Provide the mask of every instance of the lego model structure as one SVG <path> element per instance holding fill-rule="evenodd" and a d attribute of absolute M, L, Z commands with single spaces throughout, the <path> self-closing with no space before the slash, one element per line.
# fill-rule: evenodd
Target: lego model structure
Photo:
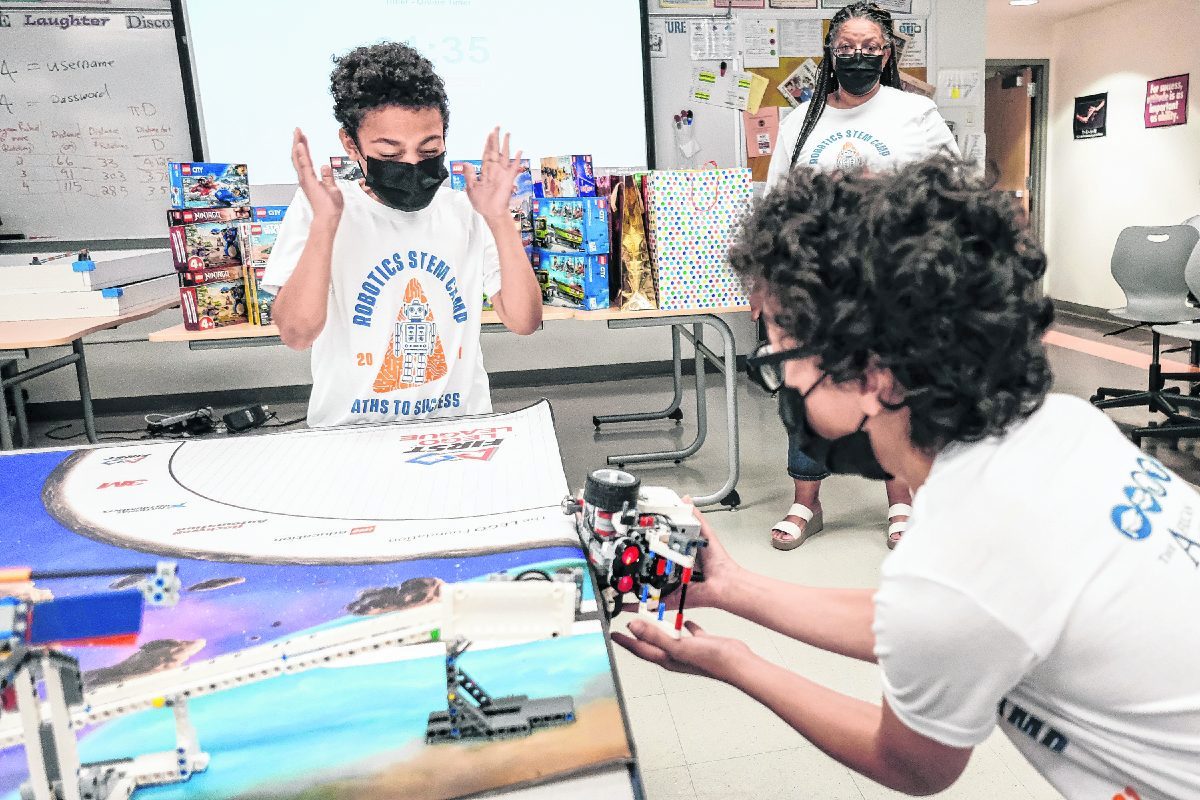
<path fill-rule="evenodd" d="M 471 644 L 468 634 L 473 631 L 487 638 L 541 639 L 569 635 L 581 599 L 582 571 L 550 577 L 539 572 L 526 574 L 525 578 L 506 583 L 507 575 L 498 574 L 487 584 L 461 584 L 446 588 L 443 593 L 447 649 L 446 664 L 447 710 L 430 713 L 426 737 L 427 744 L 456 740 L 487 740 L 525 736 L 540 728 L 569 724 L 575 721 L 574 700 L 569 696 L 534 699 L 521 695 L 493 698 L 458 665 L 458 660 Z"/>
<path fill-rule="evenodd" d="M 127 644 L 138 638 L 143 602 L 172 606 L 178 599 L 179 581 L 172 563 L 143 571 L 150 575 L 138 591 L 116 591 L 61 600 L 0 599 L 0 691 L 4 712 L 19 712 L 18 726 L 0 717 L 0 749 L 24 741 L 31 780 L 22 787 L 22 800 L 107 800 L 130 797 L 140 787 L 183 782 L 210 765 L 187 715 L 188 699 L 287 673 L 295 674 L 385 647 L 446 642 L 447 709 L 430 714 L 426 742 L 496 739 L 527 735 L 538 729 L 575 722 L 574 702 L 570 696 L 536 699 L 524 695 L 493 698 L 456 664 L 473 641 L 518 642 L 570 635 L 582 597 L 582 571 L 551 576 L 535 570 L 513 579 L 499 573 L 486 582 L 447 584 L 436 602 L 328 630 L 290 638 L 84 692 L 77 660 L 52 648 L 56 645 Z M 176 722 L 176 750 L 112 762 L 80 765 L 74 731 L 84 726 L 149 708 L 172 708 Z M 27 586 L 30 580 L 136 574 L 143 570 L 93 571 L 58 573 L 0 570 L 0 585 Z M 37 684 L 44 683 L 44 700 L 38 697 Z"/>
<path fill-rule="evenodd" d="M 589 474 L 580 497 L 568 497 L 563 502 L 564 513 L 576 516 L 577 530 L 595 577 L 605 610 L 610 618 L 620 612 L 625 595 L 633 595 L 639 603 L 639 615 L 665 623 L 667 596 L 679 588 L 680 600 L 671 631 L 677 639 L 682 633 L 687 588 L 693 580 L 702 580 L 700 551 L 706 544 L 692 506 L 684 503 L 674 491 L 661 487 L 642 487 L 638 478 L 623 470 L 601 469 Z"/>
<path fill-rule="evenodd" d="M 78 660 L 55 648 L 67 645 L 107 645 L 133 643 L 141 629 L 144 605 L 169 606 L 178 602 L 180 583 L 174 562 L 160 562 L 156 567 L 113 570 L 96 569 L 66 572 L 38 572 L 25 568 L 0 569 L 0 720 L 16 711 L 24 742 L 30 779 L 20 789 L 22 800 L 103 800 L 129 797 L 138 787 L 179 782 L 208 767 L 208 756 L 200 751 L 188 715 L 185 695 L 161 700 L 160 705 L 174 708 L 177 749 L 114 762 L 80 764 L 75 730 L 79 727 L 69 711 L 85 702 Z M 140 575 L 146 575 L 134 589 L 61 598 L 34 587 L 34 581 L 86 577 Z"/>

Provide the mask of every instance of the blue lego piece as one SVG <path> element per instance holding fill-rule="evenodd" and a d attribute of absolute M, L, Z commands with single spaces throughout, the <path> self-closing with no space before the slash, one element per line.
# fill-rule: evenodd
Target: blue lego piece
<path fill-rule="evenodd" d="M 144 599 L 140 591 L 121 591 L 77 596 L 36 603 L 33 607 L 32 624 L 26 635 L 28 643 L 38 645 L 64 641 L 94 639 L 135 634 L 141 630 Z"/>
<path fill-rule="evenodd" d="M 102 296 L 105 298 L 118 298 L 123 296 L 124 291 L 122 287 L 110 287 L 102 290 Z"/>
<path fill-rule="evenodd" d="M 94 261 L 90 259 L 78 260 L 72 263 L 72 271 L 78 273 L 90 272 L 95 270 L 96 266 Z"/>

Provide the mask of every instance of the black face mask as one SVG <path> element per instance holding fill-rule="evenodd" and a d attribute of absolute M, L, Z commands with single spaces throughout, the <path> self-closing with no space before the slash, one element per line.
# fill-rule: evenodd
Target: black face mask
<path fill-rule="evenodd" d="M 866 415 L 854 433 L 831 440 L 823 438 L 811 428 L 807 420 L 805 405 L 806 397 L 828 377 L 823 375 L 808 391 L 803 393 L 785 386 L 778 391 L 779 415 L 790 435 L 798 437 L 801 449 L 813 459 L 823 464 L 831 473 L 857 475 L 873 480 L 891 480 L 892 476 L 883 469 L 876 458 L 868 435 L 863 429 L 868 419 Z"/>
<path fill-rule="evenodd" d="M 382 160 L 366 156 L 365 183 L 380 200 L 390 207 L 407 212 L 419 211 L 430 205 L 437 191 L 449 174 L 445 166 L 445 152 L 414 164 Z"/>
<path fill-rule="evenodd" d="M 846 58 L 834 57 L 834 71 L 840 88 L 855 96 L 863 96 L 870 92 L 879 81 L 882 73 L 884 55 L 872 56 L 865 55 L 860 52 L 854 56 Z"/>

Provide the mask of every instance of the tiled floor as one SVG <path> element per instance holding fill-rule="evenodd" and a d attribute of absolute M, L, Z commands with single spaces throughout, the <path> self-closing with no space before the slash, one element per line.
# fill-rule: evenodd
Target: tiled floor
<path fill-rule="evenodd" d="M 667 673 L 617 650 L 617 663 L 649 800 L 800 798 L 871 800 L 898 795 L 854 774 L 820 752 L 764 708 L 730 687 L 704 679 Z M 885 556 L 886 501 L 882 487 L 856 478 L 833 478 L 823 488 L 827 529 L 791 553 L 771 549 L 768 530 L 791 503 L 791 484 L 784 471 L 786 444 L 770 398 L 742 384 L 740 395 L 742 473 L 739 488 L 744 502 L 741 510 L 713 512 L 712 521 L 734 558 L 751 568 L 779 578 L 824 585 L 874 587 Z M 545 396 L 553 403 L 563 457 L 572 486 L 579 486 L 588 471 L 602 465 L 606 454 L 676 445 L 694 435 L 692 410 L 686 405 L 683 426 L 659 422 L 616 426 L 596 434 L 591 424 L 591 415 L 666 406 L 670 379 L 495 391 L 496 410 L 515 409 Z M 712 632 L 742 638 L 761 655 L 832 688 L 872 702 L 880 698 L 876 667 L 824 653 L 719 611 L 701 609 L 690 616 Z M 967 800 L 1049 800 L 1058 796 L 998 732 L 976 751 L 963 777 L 940 797 Z M 637 469 L 646 484 L 662 483 L 687 493 L 714 489 L 723 481 L 725 444 L 723 386 L 712 377 L 707 394 L 710 416 L 709 441 L 697 456 L 679 467 L 669 464 Z M 1055 347 L 1050 349 L 1058 390 L 1088 397 L 1098 385 L 1139 386 L 1145 383 L 1144 371 Z M 1191 444 L 1180 449 L 1158 448 L 1157 455 L 1194 483 L 1200 472 Z M 1098 338 L 1097 326 L 1064 318 L 1058 328 L 1075 336 Z M 1115 413 L 1117 420 L 1129 423 L 1147 420 L 1147 411 L 1135 410 Z M 128 428 L 135 419 L 104 419 L 102 429 Z M 1120 340 L 1125 347 L 1145 349 L 1137 332 Z M 283 419 L 302 415 L 302 407 L 277 408 Z"/>

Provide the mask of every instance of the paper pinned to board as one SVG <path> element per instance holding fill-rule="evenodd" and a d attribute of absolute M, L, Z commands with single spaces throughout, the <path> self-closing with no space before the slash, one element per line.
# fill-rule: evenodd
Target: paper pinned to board
<path fill-rule="evenodd" d="M 743 21 L 742 30 L 742 45 L 743 67 L 748 68 L 778 68 L 780 56 L 779 43 L 779 28 L 778 21 L 773 19 L 748 19 Z"/>
<path fill-rule="evenodd" d="M 746 109 L 745 110 L 751 113 L 757 113 L 761 106 L 770 82 L 766 77 L 756 74 L 750 73 L 751 87 Z"/>
<path fill-rule="evenodd" d="M 689 96 L 692 101 L 743 111 L 747 110 L 757 78 L 764 82 L 767 80 L 751 73 L 723 66 L 719 68 L 697 68 L 692 77 L 692 84 Z M 761 103 L 761 91 L 759 97 Z"/>
<path fill-rule="evenodd" d="M 756 113 L 745 112 L 743 116 L 747 154 L 749 158 L 763 157 L 772 155 L 777 141 L 780 121 L 779 107 L 764 107 Z"/>
<path fill-rule="evenodd" d="M 732 60 L 736 54 L 736 43 L 735 38 L 736 26 L 733 20 L 715 19 L 710 21 L 692 21 L 690 28 L 691 59 L 699 61 Z"/>

